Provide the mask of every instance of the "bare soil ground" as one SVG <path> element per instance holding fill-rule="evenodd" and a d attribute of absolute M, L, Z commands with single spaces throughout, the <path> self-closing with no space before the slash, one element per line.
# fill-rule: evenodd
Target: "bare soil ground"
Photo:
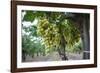
<path fill-rule="evenodd" d="M 35 62 L 48 61 L 61 61 L 61 59 L 58 53 L 56 52 L 54 52 L 46 56 L 38 56 L 33 58 L 30 56 L 26 56 L 26 58 L 25 62 Z M 69 60 L 82 60 L 82 53 L 78 54 L 80 53 L 66 53 L 67 56 Z"/>

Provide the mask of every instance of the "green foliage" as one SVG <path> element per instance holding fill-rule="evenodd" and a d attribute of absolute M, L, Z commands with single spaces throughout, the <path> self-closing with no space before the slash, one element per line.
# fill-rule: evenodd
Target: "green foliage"
<path fill-rule="evenodd" d="M 31 21 L 32 22 L 33 21 L 35 17 L 33 11 L 26 11 L 26 14 L 24 16 L 23 21 Z"/>
<path fill-rule="evenodd" d="M 41 45 L 40 40 L 36 40 L 40 38 L 37 36 L 37 32 L 36 31 L 37 27 L 33 25 L 28 26 L 30 27 L 22 26 L 22 32 L 23 30 L 22 35 L 22 48 L 25 53 L 31 55 L 35 55 L 33 54 L 39 51 L 41 52 L 42 48 L 43 50 L 43 45 Z M 27 35 L 27 33 L 28 33 L 28 34 Z M 35 38 L 37 39 L 34 39 Z"/>
<path fill-rule="evenodd" d="M 76 53 L 84 51 L 83 50 L 82 45 L 83 47 L 82 42 L 80 38 L 79 41 L 72 46 L 70 47 L 72 48 L 66 47 L 66 51 L 69 52 Z"/>
<path fill-rule="evenodd" d="M 75 27 L 75 25 L 72 21 L 67 19 L 67 21 L 66 19 L 63 23 L 63 28 L 62 26 L 63 30 L 63 33 L 68 45 L 67 47 L 71 47 L 72 46 L 77 42 L 78 42 L 80 38 L 80 34 L 79 30 Z"/>
<path fill-rule="evenodd" d="M 22 38 L 22 49 L 26 54 L 30 54 L 29 53 L 30 50 L 29 50 L 32 46 L 31 47 L 32 42 L 31 42 L 29 37 L 27 35 L 23 35 Z"/>

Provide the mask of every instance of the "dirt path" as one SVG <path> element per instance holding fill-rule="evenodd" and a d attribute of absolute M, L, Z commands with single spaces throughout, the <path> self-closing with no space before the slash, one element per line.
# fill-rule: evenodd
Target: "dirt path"
<path fill-rule="evenodd" d="M 37 61 L 35 62 L 44 61 L 61 61 L 61 59 L 58 53 L 56 52 L 54 52 L 52 53 L 47 56 L 40 56 L 32 58 L 33 57 L 27 56 L 26 58 L 26 62 L 32 62 L 35 61 L 33 62 Z M 82 54 L 69 53 L 67 54 L 65 55 L 67 55 L 69 60 L 81 60 L 82 58 Z"/>

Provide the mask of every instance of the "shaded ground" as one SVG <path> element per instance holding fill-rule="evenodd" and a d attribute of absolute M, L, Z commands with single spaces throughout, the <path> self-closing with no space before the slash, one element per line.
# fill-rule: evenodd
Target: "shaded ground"
<path fill-rule="evenodd" d="M 26 56 L 26 61 L 24 62 L 32 62 L 45 61 L 61 61 L 61 59 L 58 53 L 56 52 L 54 52 L 46 56 L 40 56 L 32 58 L 31 56 Z M 82 60 L 82 52 L 81 54 L 75 53 L 68 53 L 65 55 L 67 55 L 69 60 Z"/>

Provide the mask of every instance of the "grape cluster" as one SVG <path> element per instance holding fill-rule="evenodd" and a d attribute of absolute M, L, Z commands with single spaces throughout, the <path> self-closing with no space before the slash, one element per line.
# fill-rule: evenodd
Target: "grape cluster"
<path fill-rule="evenodd" d="M 57 28 L 56 24 L 49 23 L 49 21 L 45 18 L 41 20 L 40 20 L 38 25 L 37 26 L 37 34 L 41 36 L 42 38 L 42 42 L 45 46 L 46 48 L 50 48 L 57 47 L 59 45 L 60 39 L 60 34 L 58 33 L 59 29 Z"/>

